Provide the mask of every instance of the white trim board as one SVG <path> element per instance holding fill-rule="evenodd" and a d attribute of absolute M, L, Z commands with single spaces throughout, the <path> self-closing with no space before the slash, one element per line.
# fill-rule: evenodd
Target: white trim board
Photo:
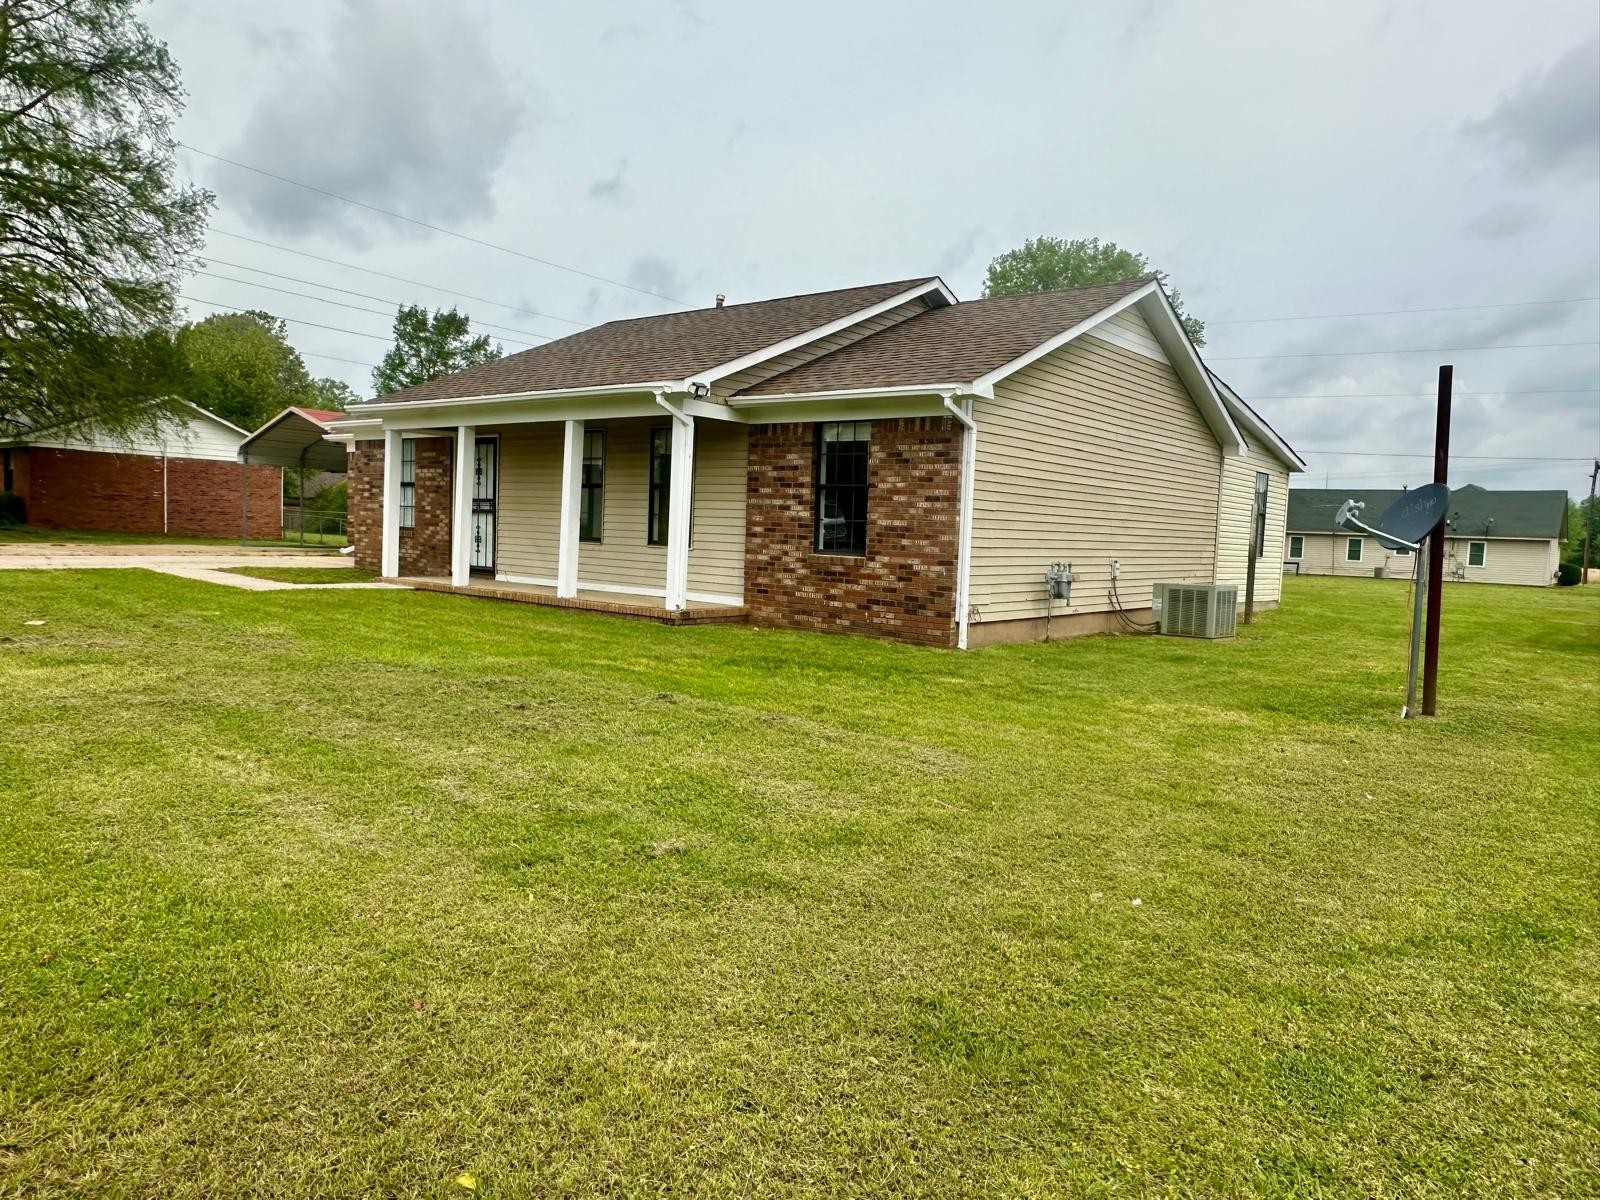
<path fill-rule="evenodd" d="M 709 385 L 723 378 L 740 372 L 845 330 L 916 299 L 933 297 L 940 302 L 930 307 L 945 307 L 958 302 L 940 278 L 934 277 L 889 298 L 755 351 L 694 374 L 688 381 L 692 385 Z"/>

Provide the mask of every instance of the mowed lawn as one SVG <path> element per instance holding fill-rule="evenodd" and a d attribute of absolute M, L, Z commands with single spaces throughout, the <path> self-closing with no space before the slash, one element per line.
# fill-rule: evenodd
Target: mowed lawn
<path fill-rule="evenodd" d="M 1447 593 L 1441 720 L 1401 724 L 1406 587 L 1356 579 L 1288 580 L 1288 603 L 1227 643 L 1116 637 L 960 654 L 844 638 L 731 628 L 673 629 L 578 613 L 403 591 L 249 593 L 137 571 L 0 573 L 0 1195 L 465 1195 L 463 1171 L 481 1196 L 1579 1196 L 1600 1194 L 1600 787 L 1600 591 L 1453 586 Z"/>

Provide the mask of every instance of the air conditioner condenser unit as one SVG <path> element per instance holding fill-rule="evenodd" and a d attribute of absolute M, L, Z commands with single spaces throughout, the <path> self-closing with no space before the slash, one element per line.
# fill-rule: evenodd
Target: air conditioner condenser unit
<path fill-rule="evenodd" d="M 1236 585 L 1177 583 L 1159 583 L 1154 585 L 1152 602 L 1162 635 L 1215 639 L 1233 637 L 1236 631 L 1238 589 Z"/>

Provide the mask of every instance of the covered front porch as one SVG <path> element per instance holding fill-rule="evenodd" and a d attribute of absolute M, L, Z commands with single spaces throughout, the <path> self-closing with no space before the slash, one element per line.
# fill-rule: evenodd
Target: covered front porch
<path fill-rule="evenodd" d="M 483 417 L 446 425 L 413 409 L 355 435 L 357 452 L 381 458 L 381 576 L 427 589 L 670 620 L 743 619 L 744 531 L 748 436 L 746 425 L 722 405 L 722 420 L 685 412 L 689 397 L 594 397 L 573 414 L 574 405 L 457 403 L 447 415 Z"/>

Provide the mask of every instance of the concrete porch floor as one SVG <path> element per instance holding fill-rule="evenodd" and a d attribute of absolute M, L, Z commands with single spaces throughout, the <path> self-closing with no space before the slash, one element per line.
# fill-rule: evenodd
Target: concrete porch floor
<path fill-rule="evenodd" d="M 582 591 L 574 598 L 558 597 L 550 586 L 481 579 L 475 579 L 465 587 L 455 587 L 447 578 L 402 576 L 384 581 L 426 591 L 432 591 L 553 607 L 599 612 L 674 625 L 745 623 L 748 619 L 747 607 L 692 602 L 682 611 L 668 611 L 661 597 L 627 596 L 606 592 Z"/>

